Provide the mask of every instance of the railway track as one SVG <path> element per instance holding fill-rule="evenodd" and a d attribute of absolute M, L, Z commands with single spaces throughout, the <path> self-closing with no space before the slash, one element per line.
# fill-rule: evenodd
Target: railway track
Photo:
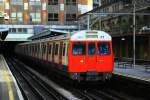
<path fill-rule="evenodd" d="M 117 93 L 115 94 L 111 92 L 111 94 L 109 91 L 109 93 L 103 90 L 92 89 L 91 87 L 91 89 L 88 89 L 87 88 L 86 93 L 95 97 L 95 99 L 103 98 L 101 99 L 104 100 L 128 100 L 130 99 L 122 96 L 121 96 Z"/>
<path fill-rule="evenodd" d="M 87 84 L 85 84 L 77 86 L 68 85 L 64 80 L 65 79 L 61 80 L 57 79 L 58 80 L 54 79 L 49 79 L 51 80 L 57 84 L 58 84 L 62 87 L 67 90 L 81 100 L 135 100 L 139 99 L 137 98 L 132 97 L 134 96 L 128 95 L 127 91 L 121 90 L 123 91 L 118 91 L 114 88 L 109 87 L 111 86 L 109 82 L 109 84 L 98 84 L 93 86 L 93 85 L 91 86 Z M 21 70 L 27 73 L 22 75 L 25 76 L 26 74 L 29 75 L 28 78 L 29 80 L 31 76 L 33 78 L 29 81 L 32 82 L 31 80 L 36 80 L 36 84 L 33 84 L 33 87 L 37 86 L 37 84 L 41 84 L 41 87 L 46 89 L 48 89 L 44 91 L 50 91 L 50 89 L 52 93 L 49 94 L 53 94 L 54 93 L 54 98 L 53 95 L 47 98 L 51 98 L 59 100 L 66 99 L 66 97 L 65 99 L 63 95 L 61 98 L 56 98 L 59 97 L 59 93 L 55 93 L 53 92 L 56 90 L 51 89 L 48 85 L 42 82 L 44 80 L 41 80 L 31 73 L 30 72 L 30 71 L 26 69 L 22 69 L 22 68 L 20 69 L 17 67 L 18 69 L 16 70 Z M 15 60 L 12 65 L 14 66 L 27 66 L 22 63 L 22 62 Z M 35 90 L 33 89 L 34 91 L 33 92 L 36 98 L 39 95 L 38 93 L 34 93 Z M 35 99 L 28 99 L 30 100 L 34 100 Z M 39 96 L 38 99 L 35 100 L 40 100 L 39 99 Z M 19 79 L 20 78 L 16 79 L 19 80 Z M 15 64 L 17 63 L 18 65 Z M 31 91 L 31 93 L 30 96 L 32 93 Z M 72 100 L 74 99 L 69 99 Z M 45 95 L 44 97 L 46 97 Z M 43 99 L 42 97 L 41 99 Z M 110 86 L 107 86 L 108 85 Z"/>
<path fill-rule="evenodd" d="M 65 86 L 60 84 L 64 82 L 60 81 L 62 82 L 58 85 L 60 85 L 64 88 L 70 91 L 70 93 L 72 93 L 78 98 L 80 99 L 78 100 L 93 100 L 93 98 L 92 98 L 86 94 L 81 92 L 80 90 L 73 88 L 69 87 L 68 89 L 66 85 Z M 25 66 L 23 63 L 19 62 L 17 63 L 21 66 Z M 70 97 L 69 99 L 71 100 L 75 100 L 74 99 Z M 55 81 L 57 85 L 58 82 Z M 61 97 L 60 100 L 62 100 Z M 41 79 L 40 81 L 42 81 Z M 46 85 L 48 84 L 44 84 Z M 34 73 L 34 72 L 33 71 L 33 73 Z M 47 87 L 48 87 L 49 86 L 47 86 Z"/>
<path fill-rule="evenodd" d="M 20 67 L 14 59 L 7 59 L 7 62 L 13 72 L 16 79 L 22 91 L 25 98 L 25 99 L 30 100 L 68 100 L 60 94 L 58 93 L 51 87 L 46 86 L 44 82 L 43 82 L 34 75 L 28 71 L 22 66 Z"/>

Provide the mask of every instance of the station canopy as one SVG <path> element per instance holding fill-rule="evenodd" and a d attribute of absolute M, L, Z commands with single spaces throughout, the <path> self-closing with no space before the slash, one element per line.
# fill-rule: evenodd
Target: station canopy
<path fill-rule="evenodd" d="M 47 38 L 61 35 L 65 34 L 69 34 L 71 32 L 59 30 L 53 29 L 47 29 L 49 30 L 45 30 L 39 33 L 34 35 L 34 36 L 28 38 L 28 39 L 33 40 L 37 40 Z"/>
<path fill-rule="evenodd" d="M 0 40 L 5 40 L 6 36 L 8 35 L 9 29 L 10 28 L 0 28 Z"/>

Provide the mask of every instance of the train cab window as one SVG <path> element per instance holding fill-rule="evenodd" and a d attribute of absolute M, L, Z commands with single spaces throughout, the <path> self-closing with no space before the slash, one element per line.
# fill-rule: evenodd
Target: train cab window
<path fill-rule="evenodd" d="M 95 45 L 95 43 L 93 42 L 89 43 L 88 44 L 88 55 L 94 55 L 96 50 Z"/>
<path fill-rule="evenodd" d="M 110 53 L 110 47 L 109 42 L 99 42 L 98 45 L 98 54 L 101 55 L 109 55 Z"/>
<path fill-rule="evenodd" d="M 65 49 L 66 45 L 67 44 L 63 44 L 63 56 L 65 56 L 65 52 L 66 50 L 65 51 L 66 47 Z"/>
<path fill-rule="evenodd" d="M 56 44 L 55 47 L 55 55 L 58 55 L 58 44 Z"/>
<path fill-rule="evenodd" d="M 73 55 L 85 55 L 86 53 L 86 43 L 84 42 L 75 42 L 73 43 L 73 47 L 72 51 Z"/>

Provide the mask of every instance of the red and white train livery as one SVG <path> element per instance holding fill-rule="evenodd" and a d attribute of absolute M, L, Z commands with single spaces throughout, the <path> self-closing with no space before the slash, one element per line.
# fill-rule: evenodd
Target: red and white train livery
<path fill-rule="evenodd" d="M 105 80 L 111 78 L 112 70 L 113 72 L 114 62 L 113 56 L 112 41 L 111 36 L 107 33 L 102 31 L 90 30 L 82 30 L 84 31 L 79 31 L 72 34 L 68 34 L 52 37 L 47 38 L 45 39 L 37 40 L 25 43 L 20 44 L 16 46 L 15 51 L 17 54 L 25 56 L 33 59 L 34 60 L 38 60 L 39 62 L 43 62 L 49 66 L 51 70 L 49 71 L 59 72 L 59 75 L 63 75 L 68 77 L 74 80 L 83 81 L 81 80 L 88 81 L 86 80 L 91 81 L 96 80 L 94 81 L 101 80 Z"/>

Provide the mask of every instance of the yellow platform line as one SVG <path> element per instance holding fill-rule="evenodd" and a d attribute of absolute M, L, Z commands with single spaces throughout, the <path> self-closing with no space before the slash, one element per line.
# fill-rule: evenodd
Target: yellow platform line
<path fill-rule="evenodd" d="M 12 84 L 12 79 L 10 74 L 8 70 L 5 65 L 4 60 L 3 61 L 2 56 L 0 56 L 1 58 L 1 62 L 0 63 L 2 64 L 1 67 L 2 76 L 5 83 L 6 81 L 8 91 L 9 99 L 10 100 L 14 100 L 14 96 L 11 84 Z"/>
<path fill-rule="evenodd" d="M 8 89 L 9 100 L 14 100 L 13 90 L 11 84 L 12 84 L 12 80 L 10 76 L 8 71 L 2 71 L 3 73 L 3 77 L 7 85 Z"/>

